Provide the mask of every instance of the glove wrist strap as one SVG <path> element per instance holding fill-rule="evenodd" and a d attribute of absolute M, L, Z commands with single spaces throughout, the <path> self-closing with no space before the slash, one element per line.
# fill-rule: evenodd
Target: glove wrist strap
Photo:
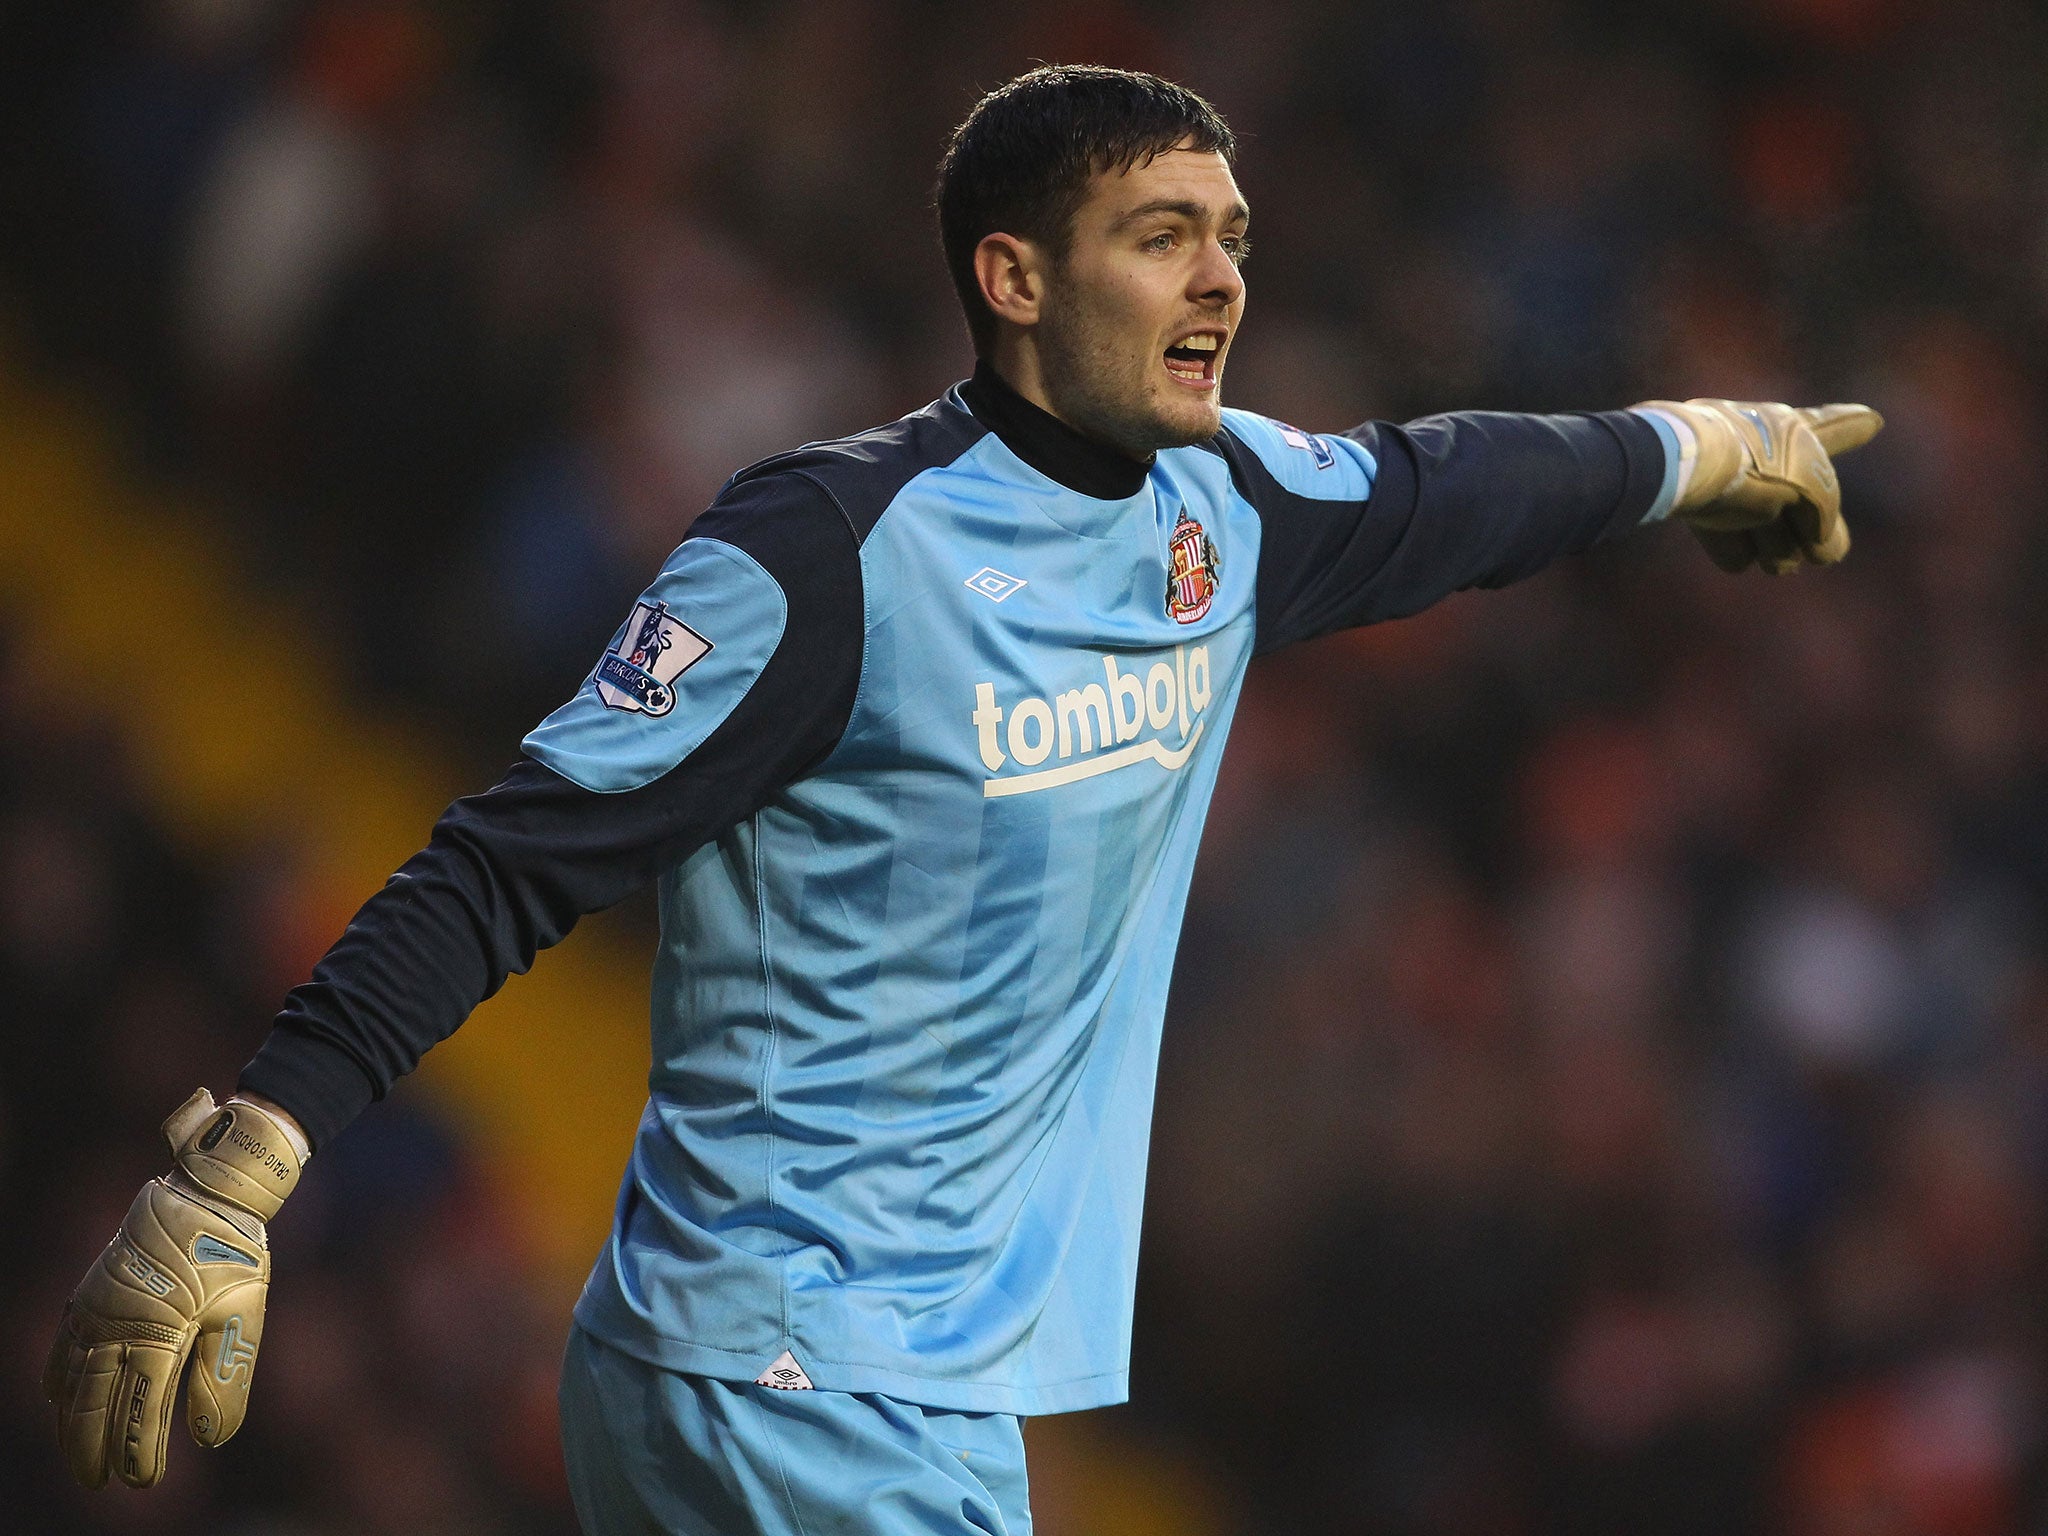
<path fill-rule="evenodd" d="M 1689 401 L 1651 400 L 1632 407 L 1638 413 L 1656 416 L 1669 426 L 1681 445 L 1677 481 L 1670 512 L 1676 515 L 1696 510 L 1718 499 L 1740 477 L 1746 457 L 1739 438 L 1725 420 Z"/>
<path fill-rule="evenodd" d="M 165 1129 L 179 1172 L 199 1188 L 262 1221 L 272 1220 L 298 1181 L 303 1161 L 281 1122 L 260 1108 L 239 1099 L 216 1109 L 209 1093 L 202 1088 L 165 1122 Z"/>

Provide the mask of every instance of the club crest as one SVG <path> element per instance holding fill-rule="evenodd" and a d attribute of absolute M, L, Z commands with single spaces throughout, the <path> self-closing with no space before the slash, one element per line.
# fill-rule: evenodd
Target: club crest
<path fill-rule="evenodd" d="M 1170 568 L 1166 596 L 1167 612 L 1177 623 L 1186 624 L 1197 622 L 1208 612 L 1219 584 L 1219 557 L 1214 544 L 1200 523 L 1192 518 L 1183 505 L 1173 532 L 1170 548 Z"/>
<path fill-rule="evenodd" d="M 712 651 L 714 644 L 669 613 L 664 602 L 638 602 L 619 640 L 601 659 L 592 678 L 601 701 L 610 708 L 663 716 L 675 708 L 674 680 Z"/>

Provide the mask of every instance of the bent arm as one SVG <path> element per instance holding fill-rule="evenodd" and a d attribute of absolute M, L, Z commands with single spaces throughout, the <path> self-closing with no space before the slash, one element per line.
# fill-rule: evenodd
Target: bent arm
<path fill-rule="evenodd" d="M 522 973 L 585 914 L 605 908 L 755 811 L 832 749 L 849 718 L 859 673 L 862 620 L 857 549 L 850 529 L 829 496 L 800 474 L 742 482 L 702 515 L 578 694 L 527 737 L 523 756 L 490 791 L 455 801 L 439 821 L 428 844 L 366 902 L 305 984 L 295 988 L 237 1086 L 284 1109 L 319 1147 L 388 1089 L 514 973 Z"/>

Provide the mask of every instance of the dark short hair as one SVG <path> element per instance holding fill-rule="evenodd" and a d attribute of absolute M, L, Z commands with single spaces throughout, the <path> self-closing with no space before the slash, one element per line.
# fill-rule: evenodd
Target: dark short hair
<path fill-rule="evenodd" d="M 978 353 L 985 353 L 994 341 L 997 321 L 980 294 L 974 271 L 974 250 L 989 233 L 1005 232 L 1046 245 L 1056 257 L 1064 253 L 1074 219 L 1094 174 L 1128 169 L 1183 144 L 1202 152 L 1235 153 L 1234 135 L 1216 110 L 1195 92 L 1151 74 L 1090 65 L 1045 65 L 1020 75 L 982 98 L 953 133 L 939 167 L 935 196 L 944 253 Z"/>

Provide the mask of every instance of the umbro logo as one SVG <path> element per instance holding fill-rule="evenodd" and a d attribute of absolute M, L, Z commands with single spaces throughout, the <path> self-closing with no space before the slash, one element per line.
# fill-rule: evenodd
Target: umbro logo
<path fill-rule="evenodd" d="M 965 580 L 966 586 L 993 601 L 999 603 L 1029 583 L 1025 579 L 1014 577 L 990 567 L 984 567 Z"/>
<path fill-rule="evenodd" d="M 755 1384 L 782 1390 L 813 1390 L 813 1384 L 789 1351 L 785 1350 L 760 1376 L 755 1379 Z"/>

